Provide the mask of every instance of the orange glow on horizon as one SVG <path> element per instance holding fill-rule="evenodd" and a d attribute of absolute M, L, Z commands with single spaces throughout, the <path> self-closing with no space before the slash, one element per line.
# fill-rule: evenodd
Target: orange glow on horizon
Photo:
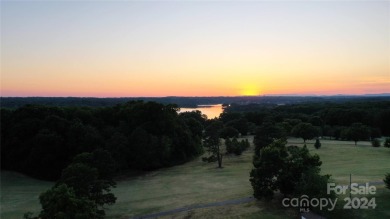
<path fill-rule="evenodd" d="M 78 77 L 72 77 L 68 74 L 42 78 L 28 78 L 21 80 L 18 78 L 12 80 L 8 78 L 1 80 L 1 96 L 51 96 L 100 97 L 153 97 L 176 96 L 246 96 L 269 95 L 284 95 L 288 94 L 299 95 L 328 95 L 349 94 L 353 95 L 366 94 L 390 93 L 390 77 L 386 76 L 364 76 L 345 79 L 336 77 L 341 73 L 310 75 L 307 71 L 306 73 L 294 74 L 275 72 L 269 74 L 263 73 L 249 73 L 247 78 L 235 73 L 238 69 L 236 71 L 220 69 L 215 69 L 214 74 L 201 74 L 198 72 L 188 76 L 180 75 L 181 69 L 172 72 L 166 75 L 162 74 L 156 74 L 155 78 L 149 77 L 129 77 L 123 70 L 115 69 L 119 72 L 115 74 L 102 73 L 102 77 L 94 77 L 90 76 L 93 72 L 81 74 L 74 74 Z M 152 73 L 145 72 L 140 75 L 147 75 Z M 247 72 L 256 72 L 256 68 Z M 56 71 L 54 68 L 47 71 Z"/>

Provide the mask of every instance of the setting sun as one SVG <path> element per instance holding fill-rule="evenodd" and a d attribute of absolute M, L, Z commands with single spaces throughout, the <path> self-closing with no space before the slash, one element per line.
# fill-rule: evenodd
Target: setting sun
<path fill-rule="evenodd" d="M 244 96 L 255 96 L 260 95 L 260 90 L 257 86 L 253 85 L 247 85 L 241 90 L 240 94 Z"/>

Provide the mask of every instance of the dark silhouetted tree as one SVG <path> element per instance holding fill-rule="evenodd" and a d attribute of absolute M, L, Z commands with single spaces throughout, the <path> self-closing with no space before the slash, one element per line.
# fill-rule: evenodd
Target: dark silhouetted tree
<path fill-rule="evenodd" d="M 284 141 L 278 140 L 265 147 L 261 148 L 261 152 L 259 156 L 254 158 L 253 165 L 254 163 L 254 168 L 250 173 L 250 181 L 254 191 L 254 197 L 258 199 L 264 198 L 267 199 L 273 199 L 274 191 L 278 189 L 278 184 L 277 180 L 280 172 L 283 167 L 284 163 L 284 159 L 288 156 Z"/>
<path fill-rule="evenodd" d="M 98 213 L 98 210 L 94 202 L 85 197 L 77 196 L 73 188 L 68 186 L 65 184 L 61 184 L 56 186 L 41 194 L 39 198 L 42 206 L 42 210 L 37 218 L 45 219 L 62 218 L 66 218 L 73 219 L 77 218 L 84 219 L 93 219 L 103 218 L 104 216 Z"/>
<path fill-rule="evenodd" d="M 386 187 L 386 188 L 390 189 L 390 173 L 387 173 L 384 180 Z"/>
<path fill-rule="evenodd" d="M 220 130 L 220 137 L 225 139 L 230 138 L 235 138 L 233 137 L 237 138 L 239 134 L 239 133 L 235 128 L 231 127 L 225 127 Z"/>
<path fill-rule="evenodd" d="M 371 141 L 372 147 L 380 147 L 380 143 L 379 139 L 374 139 Z"/>
<path fill-rule="evenodd" d="M 285 195 L 291 195 L 299 193 L 305 194 L 301 187 L 303 182 L 306 182 L 312 178 L 326 180 L 325 183 L 321 183 L 321 185 L 325 185 L 330 176 L 324 177 L 320 176 L 320 166 L 322 163 L 317 155 L 311 155 L 306 147 L 300 148 L 296 146 L 292 146 L 286 147 L 286 140 L 278 140 L 261 149 L 260 156 L 254 156 L 254 167 L 250 174 L 250 179 L 254 192 L 254 197 L 258 199 L 264 198 L 267 199 L 273 199 L 274 191 L 278 190 Z M 306 186 L 313 193 L 326 191 L 326 187 L 318 187 Z"/>
<path fill-rule="evenodd" d="M 367 126 L 362 125 L 364 124 L 359 123 L 355 123 L 351 125 L 348 130 L 348 137 L 355 142 L 355 145 L 357 145 L 357 142 L 363 140 L 367 140 L 370 136 L 370 131 Z"/>
<path fill-rule="evenodd" d="M 218 167 L 222 169 L 222 162 L 223 154 L 221 150 L 220 133 L 220 131 L 223 127 L 223 123 L 219 121 L 215 120 L 217 121 L 214 121 L 206 127 L 205 132 L 204 146 L 205 146 L 211 155 L 212 156 L 208 158 L 212 161 L 214 156 L 217 162 L 218 160 Z"/>
<path fill-rule="evenodd" d="M 243 118 L 241 118 L 239 119 L 232 120 L 224 124 L 228 127 L 232 127 L 238 131 L 241 135 L 247 135 L 249 128 L 247 120 Z"/>
<path fill-rule="evenodd" d="M 317 138 L 315 143 L 314 146 L 317 150 L 318 149 L 322 146 L 321 145 L 319 138 Z"/>
<path fill-rule="evenodd" d="M 318 129 L 311 124 L 309 123 L 301 123 L 293 127 L 292 132 L 293 136 L 302 138 L 304 141 L 312 139 L 315 137 L 317 137 L 319 134 Z"/>
<path fill-rule="evenodd" d="M 50 189 L 40 195 L 40 200 L 42 208 L 38 218 L 86 218 L 103 218 L 105 214 L 104 206 L 114 204 L 116 200 L 114 194 L 110 192 L 115 183 L 112 178 L 115 171 L 116 165 L 110 154 L 106 151 L 99 149 L 91 153 L 83 153 L 78 155 L 73 159 L 72 163 L 63 170 L 60 180 Z"/>
<path fill-rule="evenodd" d="M 385 179 L 382 181 L 385 182 L 386 188 L 390 189 L 390 173 L 388 173 L 387 175 L 386 173 Z"/>
<path fill-rule="evenodd" d="M 386 138 L 384 143 L 384 147 L 390 148 L 390 138 Z"/>
<path fill-rule="evenodd" d="M 259 156 L 259 151 L 264 147 L 270 144 L 275 140 L 273 139 L 285 138 L 286 134 L 282 128 L 278 126 L 274 125 L 273 121 L 267 120 L 256 130 L 256 133 L 254 137 L 255 150 L 255 154 Z"/>

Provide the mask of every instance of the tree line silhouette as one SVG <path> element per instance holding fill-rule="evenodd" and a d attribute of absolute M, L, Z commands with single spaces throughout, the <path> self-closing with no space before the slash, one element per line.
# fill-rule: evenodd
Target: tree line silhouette
<path fill-rule="evenodd" d="M 250 104 L 246 105 L 236 104 L 232 104 L 224 110 L 224 113 L 220 115 L 221 120 L 225 122 L 242 120 L 241 124 L 247 123 L 243 126 L 247 128 L 248 133 L 255 134 L 257 128 L 268 122 L 275 124 L 279 131 L 286 132 L 286 135 L 293 136 L 302 133 L 300 128 L 303 126 L 309 126 L 308 123 L 317 128 L 316 136 L 324 136 L 339 140 L 356 140 L 356 133 L 360 132 L 358 140 L 366 140 L 383 136 L 390 136 L 390 101 L 351 101 L 343 103 L 329 102 L 318 102 L 320 103 L 309 102 L 276 106 L 267 106 L 260 104 Z M 301 125 L 297 127 L 300 123 L 307 123 Z"/>

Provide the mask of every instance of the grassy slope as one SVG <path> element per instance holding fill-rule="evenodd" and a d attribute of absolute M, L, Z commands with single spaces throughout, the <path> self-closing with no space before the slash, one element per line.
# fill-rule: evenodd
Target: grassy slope
<path fill-rule="evenodd" d="M 24 213 L 29 212 L 27 211 L 35 212 L 39 211 L 40 207 L 39 198 L 39 194 L 44 191 L 50 188 L 53 183 L 34 179 L 28 177 L 18 173 L 2 171 L 1 174 L 1 211 L 0 218 L 4 219 L 11 218 L 22 218 Z"/>
<path fill-rule="evenodd" d="M 182 165 L 152 172 L 146 175 L 132 178 L 118 183 L 118 187 L 114 190 L 118 198 L 118 202 L 112 210 L 108 212 L 111 216 L 127 215 L 131 216 L 166 210 L 196 204 L 212 202 L 251 196 L 252 190 L 249 180 L 249 173 L 252 167 L 251 161 L 253 152 L 247 151 L 241 156 L 225 156 L 223 159 L 223 169 L 216 168 L 217 163 L 208 163 L 202 162 L 200 158 Z"/>
<path fill-rule="evenodd" d="M 203 163 L 200 158 L 182 165 L 150 172 L 141 176 L 122 179 L 114 191 L 118 198 L 117 203 L 108 210 L 108 218 L 122 218 L 162 211 L 197 204 L 251 196 L 252 190 L 249 180 L 249 172 L 252 167 L 251 162 L 254 147 L 240 156 L 225 156 L 223 162 L 224 169 L 217 169 L 215 164 Z M 313 146 L 313 141 L 309 141 L 307 145 L 311 152 L 319 154 L 323 163 L 322 172 L 331 174 L 338 184 L 347 184 L 349 180 L 349 173 L 353 173 L 352 178 L 354 182 L 381 181 L 385 173 L 390 171 L 390 164 L 388 160 L 390 156 L 390 150 L 386 148 L 372 148 L 368 142 L 359 142 L 356 148 L 353 142 L 345 142 L 322 140 L 322 148 L 316 151 Z M 50 183 L 20 177 L 10 173 L 2 173 L 2 192 L 1 203 L 2 211 L 1 218 L 15 218 L 23 212 L 36 209 L 35 212 L 39 211 L 38 194 L 50 187 Z M 239 217 L 250 218 L 286 218 L 286 211 L 276 208 L 277 203 L 266 204 L 261 202 L 224 207 L 216 207 L 205 209 L 199 209 L 189 212 L 185 212 L 169 216 L 164 218 L 181 218 L 186 217 L 205 218 L 224 217 L 228 214 L 235 218 Z M 366 210 L 360 214 L 369 217 L 383 218 L 390 215 L 390 191 L 378 186 L 377 202 L 378 206 L 377 211 Z M 302 145 L 302 139 L 290 139 L 288 144 Z"/>
<path fill-rule="evenodd" d="M 249 172 L 252 167 L 251 162 L 253 151 L 249 150 L 239 157 L 232 156 L 224 158 L 224 169 L 216 169 L 214 164 L 203 163 L 198 159 L 181 166 L 170 168 L 163 171 L 157 171 L 146 176 L 135 178 L 129 181 L 121 182 L 118 186 L 118 205 L 109 213 L 113 216 L 126 215 L 132 216 L 145 213 L 156 212 L 199 203 L 204 203 L 248 196 L 253 194 L 248 180 Z M 322 149 L 316 150 L 313 146 L 314 141 L 308 141 L 307 145 L 311 153 L 317 153 L 323 162 L 322 169 L 323 174 L 332 174 L 333 179 L 340 184 L 349 184 L 349 174 L 352 173 L 353 182 L 381 181 L 385 173 L 390 171 L 390 165 L 387 161 L 390 156 L 390 150 L 386 148 L 372 148 L 369 142 L 359 142 L 356 147 L 353 142 L 322 140 Z M 274 210 L 266 211 L 260 207 L 261 203 L 254 205 L 242 205 L 239 211 L 241 216 L 259 215 L 258 212 L 265 218 L 272 217 L 276 218 L 282 213 Z M 218 216 L 220 211 L 231 214 L 230 207 L 218 207 L 209 209 L 195 210 L 190 213 L 191 217 L 203 218 L 208 215 L 214 217 Z M 302 146 L 302 139 L 289 139 L 289 144 Z M 385 210 L 383 199 L 378 199 L 378 210 Z M 379 188 L 378 194 L 388 194 L 387 190 Z M 183 217 L 188 213 L 179 214 Z"/>

